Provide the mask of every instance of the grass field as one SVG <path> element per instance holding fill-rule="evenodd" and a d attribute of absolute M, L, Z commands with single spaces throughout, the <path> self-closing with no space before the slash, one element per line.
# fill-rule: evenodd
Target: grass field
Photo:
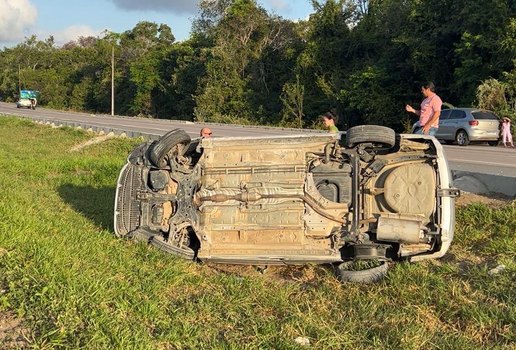
<path fill-rule="evenodd" d="M 263 275 L 251 267 L 237 267 L 197 264 L 175 258 L 144 245 L 117 239 L 113 235 L 113 207 L 116 179 L 127 155 L 139 140 L 113 139 L 72 152 L 71 148 L 94 137 L 86 133 L 68 128 L 55 129 L 12 118 L 0 117 L 0 315 L 10 315 L 21 322 L 27 339 L 15 344 L 6 337 L 0 339 L 0 349 L 19 346 L 41 349 L 305 349 L 294 340 L 298 337 L 308 338 L 312 349 L 515 349 L 516 335 L 516 202 L 494 208 L 481 204 L 472 204 L 458 209 L 455 241 L 449 254 L 440 260 L 413 264 L 401 263 L 394 266 L 386 279 L 375 285 L 340 284 L 334 277 L 331 268 L 324 266 L 287 267 L 270 268 Z M 507 269 L 496 275 L 489 275 L 488 270 L 502 263 Z"/>

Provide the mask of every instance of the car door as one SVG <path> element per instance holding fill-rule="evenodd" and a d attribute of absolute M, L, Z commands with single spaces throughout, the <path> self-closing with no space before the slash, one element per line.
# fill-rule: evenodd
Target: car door
<path fill-rule="evenodd" d="M 448 117 L 447 122 L 447 128 L 449 137 L 446 139 L 453 140 L 459 129 L 468 130 L 468 124 L 466 118 L 467 116 L 465 111 L 456 109 L 452 109 Z"/>
<path fill-rule="evenodd" d="M 450 139 L 449 132 L 449 128 L 448 121 L 451 110 L 450 109 L 446 109 L 441 111 L 441 114 L 439 118 L 439 127 L 437 131 L 435 136 L 436 138 L 445 140 Z"/>

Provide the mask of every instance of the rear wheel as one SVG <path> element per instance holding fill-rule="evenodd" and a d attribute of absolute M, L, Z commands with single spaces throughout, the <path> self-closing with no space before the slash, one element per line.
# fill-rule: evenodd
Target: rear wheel
<path fill-rule="evenodd" d="M 386 147 L 390 148 L 394 146 L 395 142 L 395 132 L 391 128 L 375 125 L 360 125 L 362 126 L 351 127 L 346 133 L 346 145 L 351 148 L 358 144 L 365 143 L 372 143 L 373 145 L 377 145 L 381 147 Z"/>
<path fill-rule="evenodd" d="M 377 262 L 373 260 L 359 260 L 355 261 L 349 261 L 341 263 L 336 270 L 337 278 L 341 281 L 345 282 L 364 283 L 374 283 L 384 278 L 388 272 L 389 266 L 386 261 L 381 261 Z M 372 264 L 377 265 L 371 268 L 367 268 Z"/>
<path fill-rule="evenodd" d="M 455 140 L 456 144 L 460 146 L 465 146 L 469 144 L 470 142 L 468 135 L 465 130 L 459 130 L 456 135 Z"/>
<path fill-rule="evenodd" d="M 497 146 L 498 146 L 499 142 L 498 140 L 494 141 L 488 141 L 488 143 L 489 145 L 494 147 Z"/>

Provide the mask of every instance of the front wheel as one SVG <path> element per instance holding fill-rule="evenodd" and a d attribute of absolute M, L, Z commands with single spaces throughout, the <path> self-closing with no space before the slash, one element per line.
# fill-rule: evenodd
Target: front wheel
<path fill-rule="evenodd" d="M 175 157 L 184 155 L 191 141 L 190 136 L 184 131 L 179 129 L 175 129 L 163 135 L 158 141 L 151 144 L 148 149 L 148 157 L 155 166 L 162 169 L 166 166 L 168 157 Z"/>
<path fill-rule="evenodd" d="M 467 146 L 470 142 L 468 135 L 464 130 L 459 130 L 456 135 L 455 140 L 456 144 L 460 146 Z"/>

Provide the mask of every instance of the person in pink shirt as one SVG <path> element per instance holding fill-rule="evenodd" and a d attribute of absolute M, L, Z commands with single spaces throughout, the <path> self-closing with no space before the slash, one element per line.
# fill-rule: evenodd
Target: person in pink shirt
<path fill-rule="evenodd" d="M 417 110 L 407 104 L 405 108 L 408 112 L 414 113 L 419 116 L 419 128 L 416 128 L 415 134 L 426 134 L 434 136 L 438 129 L 439 125 L 439 117 L 441 113 L 442 101 L 440 97 L 435 92 L 435 85 L 431 82 L 426 83 L 420 90 L 425 97 L 421 104 L 420 110 Z"/>

